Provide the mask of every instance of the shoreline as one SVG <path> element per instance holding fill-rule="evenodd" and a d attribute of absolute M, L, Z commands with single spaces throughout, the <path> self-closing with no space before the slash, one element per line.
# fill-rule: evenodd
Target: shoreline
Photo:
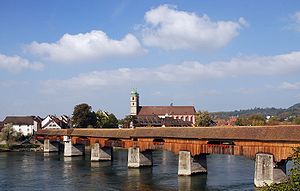
<path fill-rule="evenodd" d="M 3 152 L 36 152 L 41 151 L 40 145 L 32 144 L 27 144 L 25 145 L 12 145 L 11 148 L 7 148 L 6 145 L 1 145 L 0 148 L 0 153 Z"/>

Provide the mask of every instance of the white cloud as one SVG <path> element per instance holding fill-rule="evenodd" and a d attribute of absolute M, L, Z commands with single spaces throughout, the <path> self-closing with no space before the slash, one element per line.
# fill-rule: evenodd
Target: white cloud
<path fill-rule="evenodd" d="M 3 88 L 9 88 L 15 85 L 16 83 L 16 81 L 10 80 L 0 80 L 0 87 Z"/>
<path fill-rule="evenodd" d="M 295 13 L 294 16 L 297 23 L 300 23 L 300 11 L 299 11 Z"/>
<path fill-rule="evenodd" d="M 190 62 L 185 62 L 181 64 L 177 65 L 166 65 L 161 67 L 157 69 L 157 73 L 160 78 L 165 81 L 190 81 L 195 79 L 212 78 L 220 78 L 237 77 L 243 75 L 261 75 L 263 76 L 284 74 L 300 70 L 300 51 L 298 52 L 293 52 L 288 54 L 284 54 L 275 56 L 251 57 L 234 58 L 228 61 L 224 61 L 214 62 L 207 64 L 203 64 L 196 61 Z"/>
<path fill-rule="evenodd" d="M 114 40 L 109 38 L 103 31 L 98 31 L 94 30 L 88 33 L 72 35 L 68 34 L 63 35 L 61 39 L 54 43 L 43 43 L 33 42 L 25 48 L 25 49 L 34 54 L 53 61 L 64 62 L 70 63 L 71 62 L 77 62 L 89 60 L 102 59 L 108 57 L 130 56 L 144 53 L 145 51 L 139 42 L 136 37 L 131 34 L 127 34 L 123 39 L 119 40 Z"/>
<path fill-rule="evenodd" d="M 232 91 L 235 93 L 243 94 L 250 95 L 248 94 L 253 94 L 259 91 L 259 89 L 255 88 L 240 88 Z"/>
<path fill-rule="evenodd" d="M 182 49 L 207 50 L 214 50 L 225 46 L 235 37 L 239 34 L 238 30 L 248 25 L 244 18 L 239 18 L 238 22 L 228 21 L 212 21 L 207 15 L 199 16 L 194 13 L 182 11 L 178 11 L 174 6 L 164 5 L 159 6 L 159 7 L 152 9 L 145 14 L 145 19 L 147 26 L 142 30 L 143 40 L 144 44 L 169 50 Z"/>
<path fill-rule="evenodd" d="M 14 73 L 17 73 L 25 69 L 40 70 L 44 69 L 43 68 L 43 64 L 38 62 L 30 62 L 29 60 L 22 58 L 19 56 L 8 56 L 1 54 L 0 55 L 0 69 L 4 69 Z"/>
<path fill-rule="evenodd" d="M 286 29 L 290 30 L 294 30 L 298 32 L 300 32 L 300 11 L 298 11 L 294 13 L 289 15 L 287 26 L 283 27 Z"/>
<path fill-rule="evenodd" d="M 296 12 L 293 16 L 294 23 L 294 27 L 299 33 L 300 31 L 300 11 Z"/>
<path fill-rule="evenodd" d="M 203 91 L 200 92 L 201 97 L 202 96 L 217 96 L 222 95 L 222 92 L 218 91 L 220 90 L 212 89 L 208 89 L 204 91 Z"/>
<path fill-rule="evenodd" d="M 291 90 L 296 90 L 300 89 L 300 82 L 292 83 L 287 82 L 283 82 L 279 87 L 280 89 Z"/>
<path fill-rule="evenodd" d="M 102 71 L 95 71 L 78 75 L 78 76 L 65 80 L 50 80 L 45 82 L 44 85 L 46 86 L 45 91 L 49 93 L 54 93 L 58 90 L 55 89 L 69 89 L 78 90 L 86 88 L 93 90 L 93 89 L 97 90 L 99 87 L 108 86 L 114 86 L 124 84 L 128 84 L 135 80 L 139 82 L 143 81 L 149 78 L 152 73 L 145 69 L 137 69 L 121 68 L 116 70 Z"/>
<path fill-rule="evenodd" d="M 116 70 L 100 71 L 96 71 L 79 75 L 70 79 L 62 80 L 52 80 L 45 82 L 48 91 L 50 91 L 54 88 L 59 88 L 64 89 L 68 88 L 78 90 L 83 88 L 94 89 L 98 89 L 104 86 L 117 86 L 129 84 L 145 83 L 175 83 L 188 82 L 193 83 L 202 79 L 208 79 L 229 78 L 243 76 L 252 76 L 281 75 L 300 71 L 300 51 L 275 56 L 255 57 L 234 58 L 233 60 L 218 62 L 214 62 L 207 64 L 203 64 L 196 61 L 192 62 L 186 62 L 175 65 L 165 65 L 154 68 L 123 68 Z"/>

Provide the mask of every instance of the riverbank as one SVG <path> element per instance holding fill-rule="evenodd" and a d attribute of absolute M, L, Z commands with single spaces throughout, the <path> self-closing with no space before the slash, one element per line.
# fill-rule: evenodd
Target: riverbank
<path fill-rule="evenodd" d="M 40 145 L 33 144 L 29 144 L 17 145 L 19 144 L 13 145 L 9 147 L 7 145 L 3 144 L 1 144 L 0 147 L 0 152 L 30 152 L 35 151 L 33 152 L 40 151 Z"/>

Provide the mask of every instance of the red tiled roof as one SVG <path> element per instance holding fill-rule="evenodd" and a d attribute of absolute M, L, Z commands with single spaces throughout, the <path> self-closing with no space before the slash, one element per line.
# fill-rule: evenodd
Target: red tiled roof
<path fill-rule="evenodd" d="M 194 115 L 196 112 L 194 106 L 140 106 L 139 109 L 138 115 L 163 115 L 167 114 L 172 115 Z"/>

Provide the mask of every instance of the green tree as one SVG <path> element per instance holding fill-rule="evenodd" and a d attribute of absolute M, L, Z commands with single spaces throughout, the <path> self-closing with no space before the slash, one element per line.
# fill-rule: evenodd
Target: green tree
<path fill-rule="evenodd" d="M 266 121 L 264 116 L 260 114 L 253 114 L 255 115 L 251 115 L 249 118 L 250 122 L 252 126 L 261 126 L 266 124 Z"/>
<path fill-rule="evenodd" d="M 137 117 L 133 115 L 128 115 L 123 119 L 119 121 L 122 122 L 123 127 L 126 128 L 130 128 L 130 124 L 132 121 L 134 126 L 139 126 L 139 124 L 137 122 Z"/>
<path fill-rule="evenodd" d="M 81 127 L 81 128 L 94 127 L 97 125 L 97 118 L 95 112 L 92 111 L 92 107 L 85 103 L 84 103 L 77 105 L 74 107 L 73 116 L 72 118 L 73 124 L 75 128 Z"/>
<path fill-rule="evenodd" d="M 97 128 L 102 128 L 104 124 L 108 121 L 108 113 L 104 111 L 99 110 L 96 112 L 97 124 Z"/>
<path fill-rule="evenodd" d="M 6 142 L 6 144 L 7 148 L 11 148 L 13 142 L 19 139 L 21 135 L 22 134 L 18 132 L 13 129 L 13 124 L 9 123 L 10 124 L 5 124 L 3 129 L 1 131 L 0 135 L 0 139 Z"/>
<path fill-rule="evenodd" d="M 244 117 L 239 117 L 236 122 L 235 125 L 240 126 L 244 126 L 251 125 L 248 118 Z"/>
<path fill-rule="evenodd" d="M 294 120 L 293 119 L 294 124 L 300 125 L 300 117 L 295 117 Z"/>
<path fill-rule="evenodd" d="M 118 120 L 113 113 L 108 114 L 110 113 L 103 111 L 99 110 L 96 112 L 97 122 L 97 127 L 100 128 L 114 128 L 118 127 L 118 122 L 119 122 Z"/>
<path fill-rule="evenodd" d="M 198 111 L 196 114 L 196 119 L 195 126 L 203 126 L 201 127 L 206 126 L 204 127 L 212 125 L 214 123 L 209 113 L 207 112 L 209 111 Z"/>
<path fill-rule="evenodd" d="M 291 170 L 290 171 L 290 175 L 289 173 L 287 181 L 284 182 L 279 184 L 274 184 L 265 188 L 261 189 L 264 191 L 296 191 L 300 190 L 300 147 L 298 147 L 294 149 L 294 152 L 292 156 L 293 166 Z"/>
<path fill-rule="evenodd" d="M 118 126 L 118 120 L 115 116 L 115 115 L 111 113 L 111 114 L 108 115 L 108 118 L 105 122 L 102 127 L 107 128 L 117 128 Z"/>
<path fill-rule="evenodd" d="M 271 116 L 267 122 L 268 125 L 276 125 L 280 124 L 280 119 L 278 117 L 274 116 L 272 116 L 272 118 Z"/>
<path fill-rule="evenodd" d="M 259 114 L 253 114 L 249 116 L 243 116 L 239 117 L 236 123 L 236 125 L 241 126 L 262 126 L 266 124 L 266 122 L 264 116 Z"/>

